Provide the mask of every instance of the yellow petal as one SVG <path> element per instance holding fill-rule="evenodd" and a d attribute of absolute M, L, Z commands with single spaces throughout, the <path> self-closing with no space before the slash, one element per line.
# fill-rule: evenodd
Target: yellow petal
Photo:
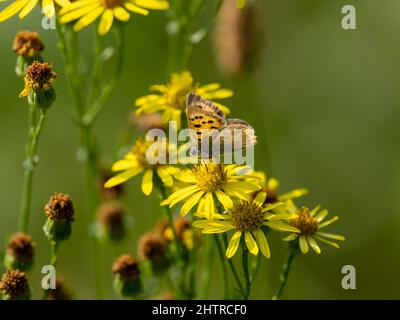
<path fill-rule="evenodd" d="M 249 232 L 245 232 L 245 242 L 248 249 L 251 254 L 256 255 L 258 254 L 259 250 L 259 249 L 256 242 L 253 237 L 253 235 Z"/>
<path fill-rule="evenodd" d="M 308 190 L 306 189 L 297 189 L 283 194 L 278 197 L 279 202 L 280 201 L 284 201 L 284 200 L 297 198 L 307 194 L 308 192 Z"/>
<path fill-rule="evenodd" d="M 244 8 L 245 4 L 246 4 L 246 0 L 237 0 L 237 7 L 240 9 Z"/>
<path fill-rule="evenodd" d="M 207 192 L 204 198 L 204 212 L 208 214 L 209 219 L 212 219 L 214 211 L 215 211 L 213 195 L 211 192 Z"/>
<path fill-rule="evenodd" d="M 323 237 L 330 239 L 332 239 L 340 241 L 344 241 L 346 240 L 344 236 L 330 233 L 327 233 L 319 231 L 318 230 L 317 234 Z"/>
<path fill-rule="evenodd" d="M 282 239 L 284 241 L 292 241 L 296 239 L 297 239 L 298 235 L 299 234 L 293 233 L 288 236 Z"/>
<path fill-rule="evenodd" d="M 299 243 L 301 252 L 304 254 L 306 254 L 308 252 L 309 248 L 307 240 L 305 236 L 303 235 L 302 234 L 299 238 Z"/>
<path fill-rule="evenodd" d="M 331 246 L 336 248 L 340 248 L 340 247 L 337 243 L 330 241 L 329 241 L 324 238 L 317 235 L 315 235 L 315 238 Z"/>
<path fill-rule="evenodd" d="M 228 259 L 232 257 L 233 257 L 237 250 L 239 245 L 242 232 L 240 231 L 236 231 L 232 237 L 229 243 L 228 247 L 226 251 L 226 256 Z"/>
<path fill-rule="evenodd" d="M 5 8 L 0 14 L 0 22 L 4 21 L 8 19 L 14 15 L 22 9 L 30 0 L 17 0 Z"/>
<path fill-rule="evenodd" d="M 54 1 L 52 0 L 42 0 L 42 9 L 44 13 L 47 17 L 51 17 L 55 14 L 55 10 Z"/>
<path fill-rule="evenodd" d="M 300 230 L 290 225 L 278 220 L 274 221 L 267 221 L 262 224 L 265 225 L 274 230 L 284 232 L 294 232 L 299 233 L 300 231 Z"/>
<path fill-rule="evenodd" d="M 163 167 L 161 166 L 157 168 L 157 174 L 165 185 L 171 187 L 173 184 L 173 178 L 172 176 L 166 167 Z"/>
<path fill-rule="evenodd" d="M 317 222 L 319 222 L 323 221 L 328 214 L 328 210 L 324 209 L 325 210 L 321 210 L 317 215 L 316 213 L 315 217 L 317 220 Z"/>
<path fill-rule="evenodd" d="M 138 174 L 144 169 L 137 167 L 132 169 L 131 169 L 117 175 L 113 177 L 106 182 L 104 186 L 106 188 L 111 188 L 124 182 Z"/>
<path fill-rule="evenodd" d="M 64 23 L 68 23 L 74 20 L 78 19 L 99 8 L 99 4 L 98 3 L 94 3 L 94 4 L 80 7 L 82 8 L 78 8 L 75 10 L 65 11 L 65 14 L 61 15 L 60 22 L 64 24 Z M 59 12 L 63 12 L 65 10 L 69 9 L 70 6 L 67 6 Z M 73 6 L 76 3 L 74 3 L 70 5 Z"/>
<path fill-rule="evenodd" d="M 171 208 L 179 202 L 185 199 L 190 196 L 196 192 L 200 190 L 200 189 L 197 185 L 193 185 L 184 188 L 175 192 L 168 197 L 168 202 L 170 206 Z"/>
<path fill-rule="evenodd" d="M 263 230 L 257 230 L 253 231 L 253 235 L 254 235 L 256 239 L 262 254 L 267 258 L 270 258 L 271 255 L 269 247 L 266 236 L 265 235 L 262 231 Z"/>
<path fill-rule="evenodd" d="M 321 252 L 320 248 L 314 238 L 310 236 L 307 236 L 307 239 L 309 244 L 314 251 L 318 254 L 322 253 Z"/>
<path fill-rule="evenodd" d="M 319 226 L 318 224 L 319 229 L 323 228 L 333 223 L 339 219 L 339 218 L 340 217 L 336 216 L 334 217 L 329 220 L 319 224 Z"/>
<path fill-rule="evenodd" d="M 125 8 L 132 12 L 140 14 L 147 16 L 149 13 L 149 11 L 139 7 L 131 3 L 127 2 L 124 3 Z"/>
<path fill-rule="evenodd" d="M 65 7 L 70 5 L 72 3 L 68 0 L 53 0 L 61 7 Z"/>
<path fill-rule="evenodd" d="M 19 18 L 22 19 L 32 11 L 37 4 L 38 2 L 38 0 L 32 0 L 20 11 L 19 16 Z"/>
<path fill-rule="evenodd" d="M 143 177 L 141 186 L 142 190 L 143 193 L 148 196 L 149 195 L 151 194 L 153 187 L 153 171 L 152 169 L 148 169 L 145 173 Z"/>
<path fill-rule="evenodd" d="M 219 90 L 210 92 L 206 92 L 201 95 L 205 96 L 203 97 L 210 100 L 215 99 L 223 99 L 228 98 L 233 96 L 233 91 L 226 89 L 221 89 Z"/>
<path fill-rule="evenodd" d="M 73 30 L 77 32 L 81 30 L 86 27 L 98 18 L 104 11 L 105 10 L 104 7 L 100 7 L 98 8 L 84 16 L 74 25 Z"/>
<path fill-rule="evenodd" d="M 142 167 L 137 163 L 139 162 L 135 161 L 123 159 L 124 160 L 120 160 L 114 163 L 111 169 L 113 172 L 120 171 L 130 169 L 136 167 Z"/>
<path fill-rule="evenodd" d="M 255 203 L 260 207 L 262 207 L 264 203 L 267 196 L 266 192 L 259 192 L 254 200 L 254 204 Z"/>
<path fill-rule="evenodd" d="M 73 10 L 79 9 L 80 8 L 89 6 L 89 5 L 94 3 L 98 3 L 98 0 L 79 0 L 73 2 L 69 5 L 60 9 L 59 14 L 62 15 Z"/>
<path fill-rule="evenodd" d="M 185 216 L 198 202 L 203 195 L 204 193 L 203 191 L 199 191 L 191 196 L 190 198 L 186 200 L 180 211 L 180 215 L 183 216 Z"/>
<path fill-rule="evenodd" d="M 98 32 L 100 35 L 104 35 L 107 33 L 108 33 L 112 26 L 113 22 L 113 16 L 114 18 L 113 10 L 109 9 L 106 9 L 102 15 L 100 20 L 98 28 Z"/>
<path fill-rule="evenodd" d="M 137 5 L 138 5 L 144 8 L 156 10 L 167 10 L 169 7 L 169 3 L 168 1 L 160 0 L 134 0 L 133 2 Z"/>
<path fill-rule="evenodd" d="M 270 191 L 275 191 L 277 190 L 279 186 L 279 182 L 278 180 L 274 178 L 270 178 L 269 180 L 268 178 L 267 185 L 267 189 L 272 190 Z"/>
<path fill-rule="evenodd" d="M 217 197 L 217 198 L 222 204 L 225 208 L 225 209 L 229 209 L 233 207 L 233 203 L 230 197 L 222 191 L 217 189 L 215 193 Z"/>
<path fill-rule="evenodd" d="M 115 9 L 114 7 L 114 14 L 117 19 L 121 21 L 127 22 L 129 20 L 130 16 L 129 12 L 127 12 L 124 8 L 120 7 L 116 7 Z"/>

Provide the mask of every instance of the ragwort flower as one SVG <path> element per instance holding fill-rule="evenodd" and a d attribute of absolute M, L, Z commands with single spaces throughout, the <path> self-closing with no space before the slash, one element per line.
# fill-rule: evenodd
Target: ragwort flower
<path fill-rule="evenodd" d="M 229 242 L 226 252 L 226 257 L 229 258 L 233 257 L 237 251 L 242 235 L 245 237 L 245 243 L 250 253 L 254 255 L 258 255 L 259 251 L 268 259 L 271 255 L 268 243 L 262 227 L 265 226 L 277 231 L 288 232 L 298 232 L 299 230 L 295 227 L 285 223 L 281 220 L 295 219 L 298 215 L 289 213 L 283 213 L 275 214 L 270 211 L 283 203 L 265 204 L 265 200 L 267 196 L 265 192 L 260 192 L 253 201 L 242 201 L 231 208 L 224 214 L 214 213 L 213 219 L 208 220 L 206 219 L 195 221 L 192 226 L 201 228 L 203 234 L 215 234 L 227 232 L 231 230 L 235 231 Z M 202 217 L 206 214 L 200 212 L 196 215 Z"/>
<path fill-rule="evenodd" d="M 74 2 L 60 11 L 61 19 L 61 23 L 67 23 L 78 20 L 72 29 L 77 32 L 88 26 L 100 17 L 100 21 L 98 27 L 98 32 L 101 36 L 107 34 L 113 25 L 114 18 L 120 21 L 125 22 L 129 21 L 130 17 L 130 13 L 128 12 L 137 13 L 146 16 L 150 13 L 147 9 L 158 10 L 166 10 L 170 7 L 168 1 L 162 0 L 79 0 Z"/>
<path fill-rule="evenodd" d="M 105 184 L 105 188 L 110 188 L 123 183 L 137 175 L 144 172 L 141 186 L 142 190 L 145 195 L 150 195 L 153 189 L 153 176 L 155 172 L 157 175 L 166 186 L 172 186 L 174 175 L 179 172 L 178 168 L 168 164 L 162 164 L 158 163 L 152 164 L 147 159 L 148 155 L 147 154 L 148 149 L 154 142 L 147 141 L 142 138 L 137 139 L 137 140 L 129 153 L 125 155 L 124 159 L 115 162 L 111 170 L 115 172 L 123 171 L 120 173 L 108 180 Z M 170 148 L 174 148 L 176 147 L 165 140 L 160 146 L 166 148 L 165 152 L 167 160 Z"/>
<path fill-rule="evenodd" d="M 0 23 L 10 18 L 19 12 L 19 18 L 22 19 L 26 17 L 36 6 L 40 0 L 16 0 L 2 11 L 0 14 Z M 55 13 L 55 3 L 62 7 L 66 7 L 72 3 L 68 0 L 42 0 L 41 4 L 43 11 L 47 17 L 52 17 Z"/>
<path fill-rule="evenodd" d="M 242 174 L 249 167 L 236 165 L 210 164 L 201 164 L 195 166 L 191 169 L 184 170 L 176 175 L 176 179 L 186 183 L 186 186 L 182 186 L 179 190 L 173 193 L 165 200 L 160 204 L 172 207 L 181 202 L 184 202 L 180 211 L 181 216 L 188 214 L 191 209 L 197 205 L 197 212 L 205 212 L 210 219 L 215 211 L 215 205 L 214 196 L 225 209 L 229 209 L 233 207 L 233 199 L 241 199 L 250 201 L 250 194 L 258 190 L 258 179 L 248 174 Z"/>
<path fill-rule="evenodd" d="M 155 85 L 150 87 L 150 90 L 160 92 L 157 94 L 151 94 L 137 99 L 135 103 L 138 108 L 136 112 L 138 114 L 144 113 L 163 112 L 162 119 L 162 123 L 167 123 L 170 121 L 177 121 L 178 125 L 178 130 L 181 126 L 181 114 L 185 111 L 187 95 L 191 92 L 197 93 L 208 100 L 230 98 L 233 94 L 232 90 L 224 89 L 217 83 L 214 83 L 202 86 L 198 83 L 195 83 L 190 71 L 183 71 L 180 73 L 173 73 L 169 83 L 165 85 Z M 215 103 L 225 114 L 229 113 L 229 109 L 221 104 Z"/>
<path fill-rule="evenodd" d="M 289 223 L 300 231 L 294 233 L 283 239 L 286 241 L 298 241 L 300 250 L 304 255 L 308 252 L 310 246 L 317 254 L 321 254 L 321 250 L 316 240 L 318 240 L 336 248 L 339 248 L 339 244 L 330 240 L 345 241 L 345 236 L 323 232 L 322 229 L 338 220 L 338 215 L 324 222 L 324 220 L 328 214 L 328 209 L 320 210 L 320 205 L 311 210 L 305 207 L 299 209 L 294 205 L 292 201 L 289 201 L 288 205 L 290 212 L 294 213 L 298 216 Z"/>

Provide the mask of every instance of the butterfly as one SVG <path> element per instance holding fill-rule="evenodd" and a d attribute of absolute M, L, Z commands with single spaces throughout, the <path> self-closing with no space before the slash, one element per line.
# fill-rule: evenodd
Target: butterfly
<path fill-rule="evenodd" d="M 219 156 L 222 152 L 226 153 L 240 151 L 255 145 L 257 141 L 253 128 L 245 121 L 241 119 L 236 119 L 226 118 L 225 114 L 212 102 L 194 93 L 188 93 L 186 104 L 187 109 L 186 111 L 188 124 L 191 134 L 192 147 L 190 149 L 190 153 L 207 158 L 211 158 L 214 156 Z"/>

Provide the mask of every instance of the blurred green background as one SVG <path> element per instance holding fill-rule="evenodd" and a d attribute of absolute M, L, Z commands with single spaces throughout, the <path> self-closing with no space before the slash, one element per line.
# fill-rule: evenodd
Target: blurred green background
<path fill-rule="evenodd" d="M 255 127 L 259 142 L 256 151 L 256 168 L 264 171 L 270 165 L 272 175 L 281 180 L 281 192 L 304 186 L 312 192 L 300 202 L 311 207 L 320 203 L 341 219 L 329 228 L 335 233 L 344 234 L 348 239 L 339 250 L 324 246 L 321 256 L 311 253 L 296 260 L 283 299 L 400 299 L 400 206 L 399 202 L 400 178 L 400 120 L 400 42 L 397 37 L 400 26 L 400 1 L 351 0 L 357 11 L 357 30 L 342 30 L 341 25 L 341 9 L 348 1 L 295 0 L 275 1 L 260 0 L 259 20 L 263 29 L 263 49 L 258 63 L 251 73 L 233 80 L 225 80 L 218 74 L 210 38 L 206 38 L 194 51 L 189 66 L 196 80 L 202 83 L 219 82 L 235 91 L 235 96 L 227 102 L 234 116 L 245 119 Z M 39 148 L 40 160 L 35 176 L 30 230 L 37 244 L 37 256 L 34 270 L 30 274 L 35 298 L 40 297 L 41 266 L 49 262 L 50 249 L 41 229 L 45 219 L 43 206 L 55 191 L 71 194 L 76 208 L 76 220 L 73 226 L 73 237 L 61 246 L 58 271 L 66 277 L 78 298 L 94 298 L 89 234 L 85 226 L 85 191 L 82 168 L 76 159 L 77 134 L 71 118 L 73 107 L 66 85 L 61 56 L 56 47 L 57 36 L 55 31 L 41 29 L 39 8 L 35 13 L 22 20 L 14 18 L 0 25 L 1 74 L 0 79 L 1 106 L 0 111 L 0 239 L 3 248 L 5 238 L 16 229 L 23 175 L 22 164 L 27 133 L 27 104 L 17 97 L 24 84 L 14 74 L 15 56 L 10 47 L 17 31 L 25 29 L 39 31 L 46 42 L 45 56 L 59 74 L 56 84 L 58 98 L 49 115 Z M 99 118 L 96 128 L 102 151 L 110 156 L 104 162 L 110 161 L 120 127 L 124 124 L 136 98 L 147 93 L 148 85 L 165 82 L 168 41 L 165 30 L 165 13 L 154 12 L 148 17 L 134 16 L 127 28 L 125 66 L 119 86 Z M 154 196 L 147 198 L 141 194 L 137 178 L 129 183 L 124 201 L 133 220 L 130 237 L 121 248 L 106 247 L 107 255 L 103 271 L 107 275 L 108 297 L 112 298 L 110 263 L 115 251 L 126 251 L 136 255 L 136 242 L 141 233 L 151 230 L 162 213 Z M 277 287 L 280 270 L 288 254 L 279 234 L 271 237 L 272 260 L 263 262 L 251 298 L 269 299 Z M 355 265 L 357 272 L 357 290 L 341 289 L 341 267 L 348 264 Z M 221 286 L 215 281 L 212 297 L 220 297 Z M 87 41 L 91 31 L 83 31 L 81 41 Z"/>

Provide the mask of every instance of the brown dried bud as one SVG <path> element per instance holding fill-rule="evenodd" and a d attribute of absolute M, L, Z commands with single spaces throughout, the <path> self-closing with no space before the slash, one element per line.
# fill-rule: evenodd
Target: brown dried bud
<path fill-rule="evenodd" d="M 249 1 L 247 5 L 243 9 L 239 10 L 236 4 L 236 0 L 226 0 L 223 3 L 216 21 L 216 25 L 214 35 L 214 44 L 217 62 L 219 68 L 223 75 L 228 77 L 232 77 L 245 70 L 254 62 L 254 57 L 258 47 L 258 38 L 256 24 L 256 9 L 253 1 Z"/>
<path fill-rule="evenodd" d="M 74 207 L 69 195 L 64 194 L 60 193 L 55 193 L 55 195 L 51 197 L 49 201 L 45 207 L 45 213 L 49 219 L 55 222 L 60 223 L 67 222 L 71 222 L 75 219 L 73 218 L 74 214 Z"/>
<path fill-rule="evenodd" d="M 6 249 L 6 257 L 5 261 L 6 263 L 6 267 L 10 269 L 15 269 L 17 268 L 27 270 L 31 266 L 34 254 L 34 249 L 35 245 L 32 239 L 29 235 L 22 233 L 17 233 L 11 236 L 9 243 L 8 242 Z"/>
<path fill-rule="evenodd" d="M 7 272 L 2 276 L 0 283 L 0 291 L 3 295 L 3 299 L 10 300 L 22 300 L 29 299 L 31 294 L 29 285 L 28 280 L 25 274 L 18 270 L 5 271 Z"/>
<path fill-rule="evenodd" d="M 104 200 L 112 200 L 116 199 L 124 193 L 123 183 L 110 188 L 105 188 L 104 185 L 113 175 L 108 172 L 103 172 L 101 178 L 102 179 L 99 179 L 98 189 L 100 194 Z"/>
<path fill-rule="evenodd" d="M 34 90 L 48 90 L 51 88 L 55 78 L 58 76 L 53 70 L 52 66 L 46 62 L 35 61 L 27 68 L 24 82 L 25 80 L 25 89 Z M 21 93 L 22 97 L 24 95 Z"/>
<path fill-rule="evenodd" d="M 135 126 L 141 130 L 141 131 L 146 132 L 152 129 L 164 129 L 166 128 L 166 124 L 162 122 L 162 118 L 161 114 L 157 113 L 142 114 L 138 115 L 134 112 L 130 116 L 131 121 Z"/>
<path fill-rule="evenodd" d="M 73 296 L 71 289 L 64 278 L 63 276 L 57 275 L 56 280 L 56 288 L 54 289 L 48 290 L 48 294 L 47 299 L 50 300 L 70 300 L 74 297 Z"/>
<path fill-rule="evenodd" d="M 139 242 L 139 255 L 141 259 L 146 260 L 153 261 L 157 260 L 166 256 L 166 247 L 164 241 L 158 235 L 153 233 L 150 233 L 142 236 Z"/>
<path fill-rule="evenodd" d="M 127 254 L 126 254 L 119 256 L 115 261 L 112 267 L 112 272 L 120 277 L 122 281 L 131 281 L 136 279 L 139 278 L 140 272 L 139 267 L 139 263 L 131 256 Z"/>
<path fill-rule="evenodd" d="M 117 240 L 123 237 L 125 232 L 124 218 L 125 214 L 125 210 L 119 203 L 114 201 L 103 203 L 100 207 L 97 212 L 97 219 L 100 225 L 105 231 L 110 238 Z"/>
<path fill-rule="evenodd" d="M 17 54 L 24 57 L 31 58 L 38 55 L 42 51 L 43 51 L 45 47 L 38 33 L 25 30 L 18 32 L 14 40 L 12 48 Z"/>

